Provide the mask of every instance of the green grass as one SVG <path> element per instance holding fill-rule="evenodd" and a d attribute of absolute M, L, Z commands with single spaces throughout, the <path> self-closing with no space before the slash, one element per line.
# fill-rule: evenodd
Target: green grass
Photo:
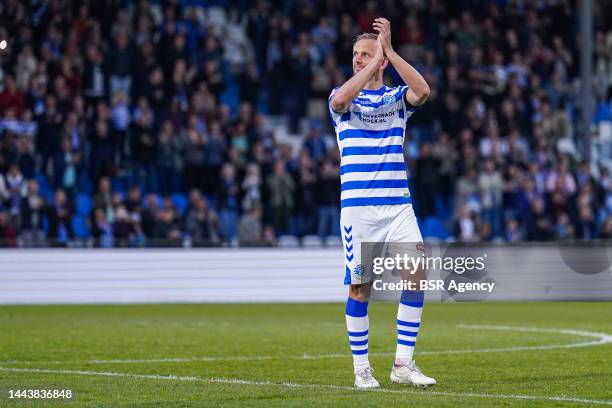
<path fill-rule="evenodd" d="M 344 320 L 344 306 L 340 304 L 87 306 L 1 306 L 0 314 L 0 407 L 25 406 L 158 407 L 191 406 L 263 407 L 280 406 L 450 406 L 579 406 L 593 403 L 551 399 L 558 397 L 603 401 L 612 406 L 612 343 L 585 347 L 496 352 L 446 353 L 450 351 L 571 344 L 598 339 L 564 333 L 502 331 L 460 327 L 469 324 L 566 329 L 612 334 L 612 303 L 427 304 L 417 346 L 416 360 L 426 374 L 436 377 L 439 385 L 425 390 L 390 384 L 388 376 L 395 345 L 395 304 L 370 304 L 370 359 L 384 392 L 352 390 L 352 366 Z M 71 401 L 8 400 L 8 389 L 71 389 L 75 396 Z M 187 358 L 216 356 L 220 360 L 94 363 L 90 360 Z M 86 375 L 82 372 L 124 373 L 129 377 Z M 134 377 L 133 374 L 186 377 L 179 379 Z M 9 371 L 5 368 L 48 369 L 55 372 Z M 218 383 L 217 379 L 243 380 L 250 383 Z M 303 358 L 304 354 L 311 356 L 342 354 L 323 358 Z M 516 396 L 543 397 L 534 399 L 523 399 Z"/>

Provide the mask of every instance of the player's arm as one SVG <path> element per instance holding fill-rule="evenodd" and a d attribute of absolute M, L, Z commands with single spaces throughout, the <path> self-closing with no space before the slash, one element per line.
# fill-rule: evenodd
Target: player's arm
<path fill-rule="evenodd" d="M 375 54 L 370 62 L 360 71 L 343 84 L 335 93 L 330 102 L 331 108 L 337 113 L 345 112 L 351 104 L 353 100 L 370 80 L 377 71 L 384 60 L 384 55 L 381 42 L 377 39 L 377 45 Z"/>
<path fill-rule="evenodd" d="M 381 42 L 385 56 L 396 70 L 401 78 L 409 87 L 405 96 L 406 100 L 410 105 L 417 106 L 422 105 L 427 99 L 430 93 L 430 89 L 427 83 L 421 74 L 407 62 L 392 48 L 391 41 L 391 34 L 390 23 L 387 19 L 381 18 L 377 18 L 373 24 L 373 28 L 379 33 L 378 37 Z"/>

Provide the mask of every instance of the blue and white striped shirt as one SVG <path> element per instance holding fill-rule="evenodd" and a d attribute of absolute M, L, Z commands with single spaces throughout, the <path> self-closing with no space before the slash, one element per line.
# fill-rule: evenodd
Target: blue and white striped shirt
<path fill-rule="evenodd" d="M 332 110 L 330 102 L 338 87 L 333 90 L 328 101 L 328 107 L 336 133 L 341 156 L 341 207 L 411 204 L 403 152 L 403 144 L 406 121 L 414 112 L 414 108 L 406 105 L 404 96 L 408 89 L 407 85 L 393 88 L 383 86 L 377 90 L 362 90 L 353 101 L 345 113 L 339 113 Z"/>

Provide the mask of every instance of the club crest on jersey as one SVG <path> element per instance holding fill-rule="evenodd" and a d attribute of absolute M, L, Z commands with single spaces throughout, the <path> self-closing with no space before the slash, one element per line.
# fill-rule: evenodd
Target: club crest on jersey
<path fill-rule="evenodd" d="M 359 264 L 355 267 L 354 272 L 354 274 L 357 276 L 362 276 L 363 274 L 362 266 L 363 265 Z"/>
<path fill-rule="evenodd" d="M 392 95 L 385 95 L 383 98 L 383 105 L 389 105 L 394 103 L 395 101 L 395 97 Z"/>

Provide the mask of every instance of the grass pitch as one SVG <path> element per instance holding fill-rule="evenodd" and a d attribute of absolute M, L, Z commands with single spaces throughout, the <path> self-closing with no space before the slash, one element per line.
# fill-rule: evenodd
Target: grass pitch
<path fill-rule="evenodd" d="M 344 304 L 83 306 L 0 306 L 0 406 L 182 407 L 187 406 L 267 407 L 276 406 L 449 406 L 608 406 L 612 404 L 612 303 L 530 303 L 426 304 L 417 346 L 416 360 L 425 373 L 436 378 L 439 385 L 425 390 L 390 384 L 388 376 L 395 348 L 395 304 L 372 303 L 370 307 L 370 359 L 382 388 L 378 391 L 352 390 L 352 365 L 344 319 Z M 9 389 L 71 389 L 74 397 L 70 400 L 9 400 Z"/>

